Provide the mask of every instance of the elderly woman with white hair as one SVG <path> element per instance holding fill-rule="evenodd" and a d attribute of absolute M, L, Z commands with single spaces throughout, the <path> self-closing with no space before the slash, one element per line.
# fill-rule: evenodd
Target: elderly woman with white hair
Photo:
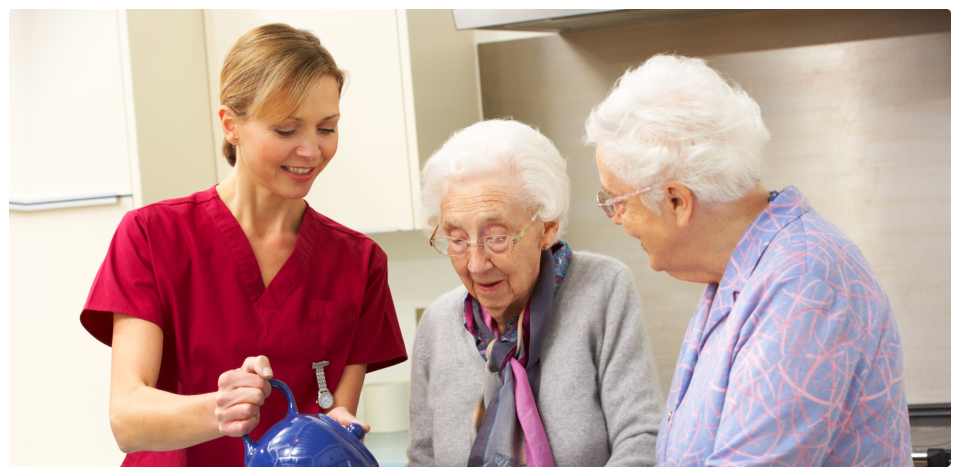
<path fill-rule="evenodd" d="M 434 249 L 448 257 L 464 284 L 438 298 L 423 312 L 413 350 L 408 457 L 412 466 L 554 466 L 653 465 L 660 401 L 658 384 L 640 313 L 639 299 L 628 267 L 607 257 L 572 250 L 561 236 L 569 206 L 569 182 L 565 162 L 551 141 L 533 128 L 513 120 L 488 120 L 458 131 L 429 159 L 423 170 L 420 216 Z"/>
<path fill-rule="evenodd" d="M 760 185 L 764 146 L 770 137 L 754 100 L 699 59 L 659 55 L 623 75 L 605 100 L 592 111 L 586 123 L 587 141 L 596 144 L 596 160 L 603 189 L 597 196 L 600 207 L 643 246 L 652 268 L 683 280 L 707 285 L 685 335 L 659 431 L 656 461 L 667 466 L 757 465 L 818 466 L 911 466 L 912 462 L 901 341 L 888 299 L 874 271 L 854 243 L 814 210 L 796 186 L 769 192 Z"/>

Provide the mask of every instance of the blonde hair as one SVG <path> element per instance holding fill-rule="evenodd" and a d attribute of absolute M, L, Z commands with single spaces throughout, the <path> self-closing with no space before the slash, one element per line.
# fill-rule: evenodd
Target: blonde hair
<path fill-rule="evenodd" d="M 238 119 L 257 118 L 269 121 L 280 121 L 296 112 L 322 78 L 328 75 L 336 79 L 338 90 L 342 92 L 346 74 L 338 68 L 332 56 L 321 44 L 319 39 L 308 30 L 299 30 L 285 24 L 269 24 L 252 29 L 239 38 L 227 54 L 220 75 L 220 103 L 229 107 Z M 236 163 L 236 147 L 225 139 L 221 149 L 231 167 Z"/>

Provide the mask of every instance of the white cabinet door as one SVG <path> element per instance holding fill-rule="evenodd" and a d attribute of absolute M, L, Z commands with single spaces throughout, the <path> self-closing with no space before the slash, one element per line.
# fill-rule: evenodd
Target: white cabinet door
<path fill-rule="evenodd" d="M 408 151 L 397 15 L 396 10 L 204 10 L 212 110 L 219 109 L 219 77 L 225 55 L 239 37 L 251 28 L 270 23 L 285 23 L 297 28 L 311 30 L 332 54 L 338 66 L 348 72 L 347 84 L 342 94 L 339 149 L 335 157 L 319 176 L 306 200 L 318 211 L 342 224 L 360 231 L 409 230 L 413 228 L 413 196 Z M 219 123 L 214 115 L 215 148 L 219 156 L 223 138 Z M 222 182 L 231 169 L 221 157 L 218 161 L 218 177 Z"/>
<path fill-rule="evenodd" d="M 28 199 L 87 194 L 103 191 L 130 194 L 132 189 L 125 108 L 118 13 L 114 10 L 10 10 L 10 198 Z"/>

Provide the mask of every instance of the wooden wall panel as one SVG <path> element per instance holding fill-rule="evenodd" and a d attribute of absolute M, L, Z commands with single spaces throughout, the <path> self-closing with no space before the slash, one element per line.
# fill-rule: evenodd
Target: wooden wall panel
<path fill-rule="evenodd" d="M 738 83 L 757 100 L 773 137 L 767 152 L 768 169 L 762 183 L 772 190 L 795 184 L 819 211 L 859 245 L 887 289 L 903 339 L 909 403 L 950 402 L 950 19 L 948 11 L 852 11 L 780 10 L 579 31 L 556 36 L 478 45 L 484 118 L 511 116 L 541 129 L 568 159 L 573 189 L 570 227 L 566 238 L 575 249 L 608 254 L 630 265 L 640 292 L 664 396 L 669 387 L 681 341 L 704 285 L 682 282 L 651 270 L 640 244 L 602 214 L 593 199 L 599 183 L 591 148 L 582 144 L 584 122 L 591 108 L 602 100 L 623 71 L 660 52 L 702 57 Z"/>

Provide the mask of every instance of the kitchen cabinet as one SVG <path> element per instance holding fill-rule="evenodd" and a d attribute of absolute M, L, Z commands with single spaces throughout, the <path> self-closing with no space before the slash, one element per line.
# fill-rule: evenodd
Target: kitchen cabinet
<path fill-rule="evenodd" d="M 10 198 L 31 199 L 106 191 L 114 195 L 132 193 L 123 70 L 120 50 L 121 34 L 116 10 L 69 11 L 65 10 L 10 10 Z"/>
<path fill-rule="evenodd" d="M 108 195 L 132 197 L 134 207 L 203 190 L 216 183 L 214 163 L 208 153 L 213 139 L 209 130 L 204 52 L 202 13 L 198 10 L 11 10 L 10 201 L 38 202 Z M 117 202 L 115 197 L 104 202 Z"/>
<path fill-rule="evenodd" d="M 417 229 L 415 214 L 420 185 L 419 173 L 423 162 L 454 131 L 480 120 L 476 55 L 471 31 L 455 32 L 449 10 L 204 10 L 210 103 L 218 176 L 221 181 L 232 171 L 220 151 L 223 137 L 216 111 L 219 107 L 219 77 L 225 55 L 242 33 L 263 24 L 282 23 L 313 32 L 331 53 L 339 67 L 347 71 L 348 78 L 341 96 L 338 153 L 318 177 L 306 199 L 314 209 L 342 224 L 367 233 Z"/>

